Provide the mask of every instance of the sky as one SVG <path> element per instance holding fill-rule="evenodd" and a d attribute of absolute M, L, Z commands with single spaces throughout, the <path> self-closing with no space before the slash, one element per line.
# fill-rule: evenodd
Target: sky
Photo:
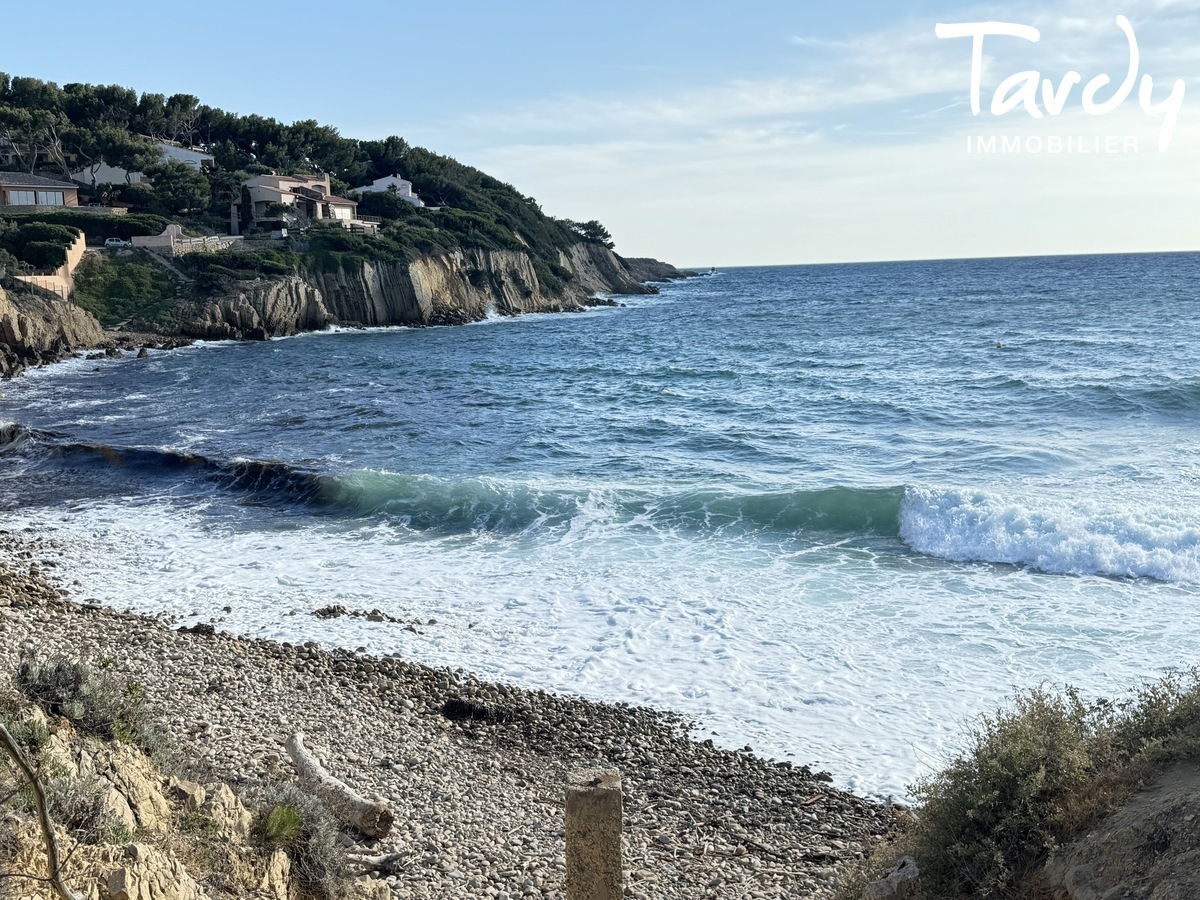
<path fill-rule="evenodd" d="M 59 82 L 117 83 L 143 91 L 193 94 L 209 105 L 286 120 L 313 119 L 363 140 L 393 134 L 480 168 L 536 198 L 552 216 L 604 222 L 625 256 L 653 256 L 693 267 L 1019 255 L 1200 250 L 1200 52 L 1200 0 L 1065 0 L 997 2 L 876 2 L 610 0 L 603 4 L 477 0 L 318 3 L 307 0 L 167 4 L 126 0 L 112 9 L 64 0 L 49 9 L 28 3 L 7 8 L 0 70 Z M 935 25 L 991 21 L 1036 27 L 1040 40 L 991 35 L 983 38 L 978 115 L 971 104 L 972 37 L 938 38 Z M 1166 150 L 1158 149 L 1166 116 L 1145 111 L 1138 92 L 1145 75 L 1153 79 L 1146 105 L 1165 104 L 1177 80 L 1184 83 Z M 1080 74 L 1055 115 L 1046 114 L 1041 82 L 1058 87 L 1069 70 Z M 993 96 L 1009 76 L 1017 76 L 1000 100 L 1031 82 L 1030 102 L 996 115 Z M 1132 89 L 1122 103 L 1117 92 L 1131 73 L 1131 42 L 1116 17 L 1126 16 L 1138 56 Z M 1093 90 L 1091 113 L 1083 107 L 1084 85 L 1103 74 L 1111 80 Z"/>

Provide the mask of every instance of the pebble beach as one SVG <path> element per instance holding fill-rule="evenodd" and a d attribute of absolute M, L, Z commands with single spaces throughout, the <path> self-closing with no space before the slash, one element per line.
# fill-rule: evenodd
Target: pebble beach
<path fill-rule="evenodd" d="M 248 797 L 268 782 L 294 780 L 283 742 L 298 729 L 331 772 L 365 796 L 382 798 L 395 812 L 396 823 L 387 838 L 362 844 L 345 835 L 348 856 L 398 854 L 384 877 L 394 897 L 565 897 L 564 792 L 571 773 L 588 768 L 617 769 L 624 778 L 626 896 L 642 898 L 828 898 L 842 869 L 889 829 L 893 810 L 830 786 L 828 776 L 804 766 L 761 759 L 747 749 L 732 752 L 695 738 L 683 718 L 651 709 L 594 702 L 481 681 L 462 669 L 431 668 L 401 659 L 237 637 L 205 626 L 182 631 L 166 619 L 119 612 L 74 596 L 57 541 L 32 533 L 0 532 L 0 679 L 10 679 L 22 653 L 101 660 L 141 686 L 182 765 L 229 783 Z"/>

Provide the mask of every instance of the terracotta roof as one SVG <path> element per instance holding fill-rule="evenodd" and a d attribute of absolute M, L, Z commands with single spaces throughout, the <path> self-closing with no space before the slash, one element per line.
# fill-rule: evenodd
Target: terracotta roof
<path fill-rule="evenodd" d="M 77 185 L 71 182 L 62 181 L 41 176 L 24 173 L 0 172 L 0 185 L 8 187 L 20 186 L 37 187 L 52 187 L 77 189 Z"/>
<path fill-rule="evenodd" d="M 356 201 L 351 200 L 337 196 L 331 195 L 325 197 L 326 201 L 349 205 L 358 205 Z"/>

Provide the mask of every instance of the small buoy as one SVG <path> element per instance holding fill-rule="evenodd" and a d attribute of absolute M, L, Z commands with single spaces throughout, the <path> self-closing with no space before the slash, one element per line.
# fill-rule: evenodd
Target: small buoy
<path fill-rule="evenodd" d="M 999 341 L 996 342 L 996 346 L 999 350 L 1003 347 L 1002 343 Z"/>

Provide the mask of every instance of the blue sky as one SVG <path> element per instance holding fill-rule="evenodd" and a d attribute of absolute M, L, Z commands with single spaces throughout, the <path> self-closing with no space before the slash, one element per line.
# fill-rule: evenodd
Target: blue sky
<path fill-rule="evenodd" d="M 560 2 L 213 2 L 167 5 L 133 0 L 112 9 L 65 1 L 48 10 L 20 5 L 7 9 L 3 70 L 60 82 L 120 83 L 144 91 L 193 93 L 211 105 L 288 120 L 312 118 L 364 139 L 395 133 L 508 180 L 556 215 L 605 221 L 623 252 L 700 266 L 1041 253 L 1197 249 L 1200 83 L 1200 0 L 1064 0 L 990 3 L 624 2 L 590 5 Z M 1126 75 L 1129 45 L 1114 20 L 1119 13 L 1131 19 L 1141 57 L 1139 72 L 1153 75 L 1159 101 L 1178 77 L 1187 87 L 1168 151 L 1156 150 L 1160 121 L 1140 110 L 1136 93 L 1108 115 L 1086 115 L 1076 87 L 1060 116 L 1033 120 L 1023 108 L 994 117 L 987 106 L 1000 79 L 1028 67 L 1056 81 L 1073 66 L 1086 80 L 1107 72 L 1116 86 Z M 935 23 L 988 20 L 1031 24 L 1041 30 L 1041 42 L 987 38 L 982 115 L 970 115 L 970 39 L 937 40 Z M 1137 141 L 1137 153 L 967 153 L 969 140 L 990 138 Z M 37 38 L 54 19 L 71 23 L 50 41 Z"/>

